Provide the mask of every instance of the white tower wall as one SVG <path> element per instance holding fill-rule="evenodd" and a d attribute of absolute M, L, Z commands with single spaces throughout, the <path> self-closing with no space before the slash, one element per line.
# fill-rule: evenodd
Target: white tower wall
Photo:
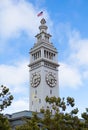
<path fill-rule="evenodd" d="M 51 35 L 47 33 L 47 29 L 48 27 L 44 24 L 46 23 L 45 19 L 42 19 L 41 22 L 41 24 L 39 28 L 40 29 L 40 33 L 36 35 L 37 40 L 37 44 L 36 42 L 33 47 L 30 51 L 30 63 L 29 65 L 30 69 L 29 73 L 30 71 L 30 110 L 33 111 L 37 111 L 39 112 L 41 108 L 46 108 L 47 105 L 45 101 L 46 96 L 52 97 L 53 96 L 59 97 L 59 89 L 58 72 L 58 66 L 59 66 L 57 58 L 58 57 L 58 53 L 56 49 L 53 45 L 53 44 L 49 42 Z"/>

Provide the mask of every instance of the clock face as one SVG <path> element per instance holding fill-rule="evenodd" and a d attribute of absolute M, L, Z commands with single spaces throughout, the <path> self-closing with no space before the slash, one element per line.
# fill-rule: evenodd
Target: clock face
<path fill-rule="evenodd" d="M 41 78 L 40 74 L 39 73 L 35 73 L 32 75 L 31 82 L 31 86 L 35 88 L 36 87 L 40 84 Z"/>
<path fill-rule="evenodd" d="M 46 76 L 46 80 L 47 84 L 51 87 L 55 87 L 56 83 L 56 77 L 53 73 L 52 75 L 52 72 L 48 73 Z"/>

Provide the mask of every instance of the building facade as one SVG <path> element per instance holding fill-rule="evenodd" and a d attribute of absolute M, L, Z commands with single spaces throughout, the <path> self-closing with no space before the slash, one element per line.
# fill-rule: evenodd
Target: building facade
<path fill-rule="evenodd" d="M 24 124 L 25 122 L 24 118 L 25 119 L 31 119 L 33 115 L 32 116 L 33 112 L 31 111 L 25 110 L 23 111 L 17 112 L 10 115 L 11 114 L 7 114 L 5 115 L 8 119 L 10 123 L 12 130 L 15 130 L 17 126 L 20 126 Z M 40 118 L 42 118 L 42 114 L 40 113 L 39 113 L 36 115 Z"/>
<path fill-rule="evenodd" d="M 23 111 L 11 114 L 12 115 L 7 114 L 6 116 L 9 120 L 12 128 L 12 130 L 15 130 L 16 126 L 17 126 L 21 125 L 25 123 L 23 120 L 25 118 L 31 119 L 32 115 L 32 112 L 35 111 L 39 112 L 41 108 L 46 108 L 47 106 L 46 102 L 45 101 L 46 96 L 52 97 L 53 96 L 58 97 L 59 95 L 59 89 L 58 72 L 58 65 L 59 67 L 58 60 L 58 54 L 57 50 L 54 46 L 50 41 L 50 39 L 51 35 L 47 33 L 48 26 L 47 28 L 46 23 L 46 22 L 44 18 L 40 21 L 41 25 L 39 27 L 40 33 L 35 36 L 37 40 L 32 49 L 30 49 L 30 53 L 29 51 L 30 57 L 29 71 L 30 75 L 30 110 L 28 111 Z M 38 115 L 41 119 L 41 113 L 40 113 Z"/>
<path fill-rule="evenodd" d="M 44 18 L 40 20 L 41 26 L 40 24 L 39 29 L 40 33 L 35 36 L 36 38 L 36 42 L 33 47 L 30 51 L 30 63 L 29 65 L 30 69 L 29 74 L 30 72 L 30 109 L 31 111 L 35 111 L 39 112 L 41 108 L 46 108 L 47 106 L 46 102 L 45 101 L 46 96 L 52 97 L 53 96 L 58 97 L 59 95 L 59 90 L 58 73 L 58 65 L 59 67 L 58 60 L 58 54 L 57 50 L 54 46 L 50 41 L 50 39 L 51 35 L 47 33 L 48 26 L 47 28 L 46 23 L 46 22 Z"/>

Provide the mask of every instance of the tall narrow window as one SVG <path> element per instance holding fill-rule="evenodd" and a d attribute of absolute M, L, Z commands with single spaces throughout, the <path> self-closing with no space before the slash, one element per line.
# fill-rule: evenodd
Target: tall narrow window
<path fill-rule="evenodd" d="M 37 90 L 35 90 L 35 95 L 37 95 Z"/>
<path fill-rule="evenodd" d="M 48 50 L 47 52 L 47 59 L 48 57 Z"/>
<path fill-rule="evenodd" d="M 46 59 L 46 50 L 44 50 L 44 56 Z"/>
<path fill-rule="evenodd" d="M 41 103 L 41 99 L 39 99 L 39 103 Z"/>
<path fill-rule="evenodd" d="M 52 94 L 52 90 L 50 90 L 50 94 Z"/>
<path fill-rule="evenodd" d="M 35 54 L 36 57 L 34 58 L 37 59 L 37 51 Z"/>
<path fill-rule="evenodd" d="M 49 60 L 50 58 L 50 51 L 49 53 Z"/>
<path fill-rule="evenodd" d="M 35 53 L 34 55 L 34 61 L 35 59 Z"/>
<path fill-rule="evenodd" d="M 39 57 L 41 57 L 41 51 L 39 51 Z"/>
<path fill-rule="evenodd" d="M 39 57 L 39 50 L 38 52 L 38 59 Z"/>

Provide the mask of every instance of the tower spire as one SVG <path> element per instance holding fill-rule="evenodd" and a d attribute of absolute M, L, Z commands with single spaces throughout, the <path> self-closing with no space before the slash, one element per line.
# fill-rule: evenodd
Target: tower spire
<path fill-rule="evenodd" d="M 47 30 L 48 28 L 46 24 L 46 21 L 43 17 L 40 22 L 41 24 L 39 27 L 40 33 L 35 36 L 37 39 L 37 43 L 42 43 L 43 41 L 49 43 L 49 38 L 50 40 L 51 35 L 47 33 Z"/>
<path fill-rule="evenodd" d="M 42 24 L 39 26 L 40 32 L 47 32 L 48 27 L 46 25 L 46 21 L 43 17 L 40 22 Z"/>

